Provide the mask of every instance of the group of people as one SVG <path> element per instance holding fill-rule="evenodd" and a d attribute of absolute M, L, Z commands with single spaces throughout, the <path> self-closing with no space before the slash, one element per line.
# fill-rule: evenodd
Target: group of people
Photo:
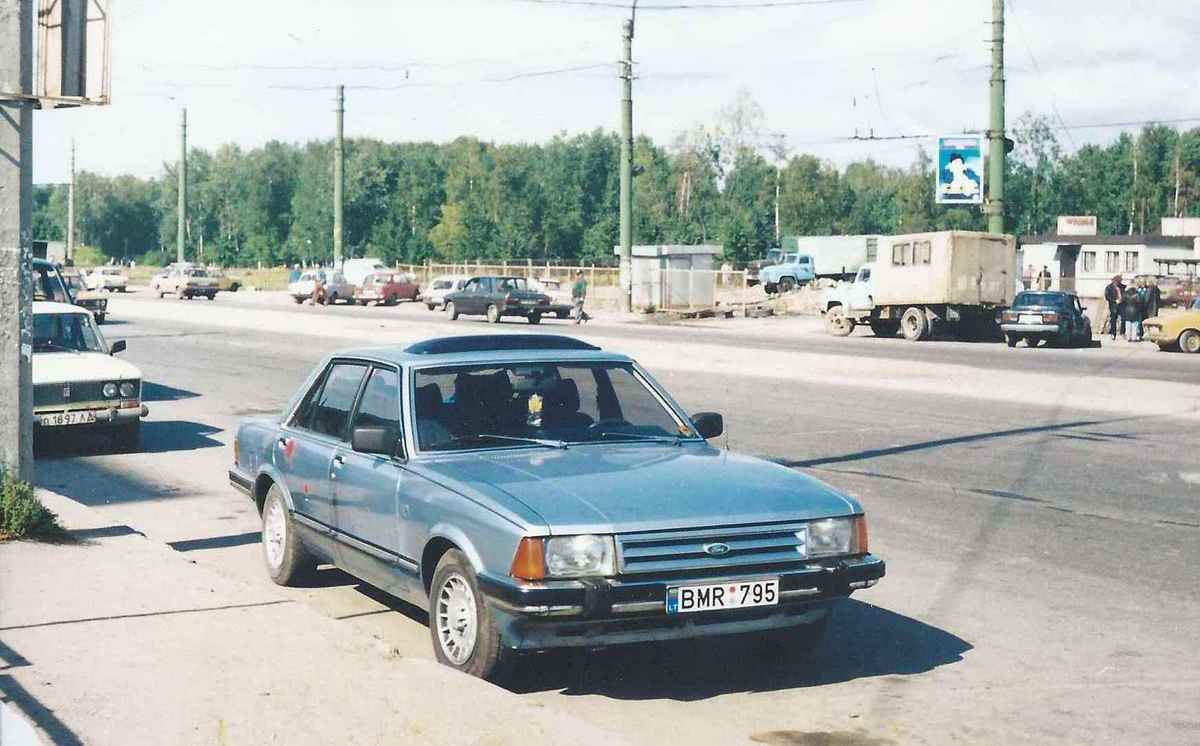
<path fill-rule="evenodd" d="M 1132 285 L 1126 286 L 1121 275 L 1115 275 L 1105 290 L 1105 298 L 1108 308 L 1108 332 L 1114 341 L 1120 333 L 1129 342 L 1141 341 L 1143 337 L 1142 321 L 1158 315 L 1161 302 L 1161 293 L 1156 280 L 1148 277 L 1137 278 Z"/>

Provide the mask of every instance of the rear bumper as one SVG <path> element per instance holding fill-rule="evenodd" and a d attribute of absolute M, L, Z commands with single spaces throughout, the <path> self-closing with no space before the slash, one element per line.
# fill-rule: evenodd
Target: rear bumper
<path fill-rule="evenodd" d="M 505 645 L 515 649 L 531 650 L 559 647 L 598 646 L 749 632 L 793 626 L 818 621 L 825 612 L 829 602 L 875 584 L 885 573 L 885 561 L 870 554 L 860 557 L 806 565 L 794 570 L 690 579 L 593 579 L 539 583 L 525 583 L 481 574 L 478 581 L 499 624 Z M 780 604 L 772 606 L 690 614 L 666 614 L 665 601 L 668 586 L 729 581 L 764 577 L 779 577 Z"/>
<path fill-rule="evenodd" d="M 1059 325 L 1055 324 L 1029 324 L 1009 323 L 1001 325 L 1001 329 L 1006 333 L 1029 334 L 1059 334 L 1063 331 Z"/>
<path fill-rule="evenodd" d="M 235 468 L 228 471 L 228 476 L 230 484 L 248 497 L 253 497 L 253 479 L 249 476 L 244 474 Z"/>
<path fill-rule="evenodd" d="M 49 430 L 72 430 L 82 428 L 114 426 L 136 421 L 148 415 L 148 407 L 143 404 L 135 408 L 111 408 L 100 410 L 88 410 L 96 412 L 96 422 L 76 425 L 52 426 L 44 426 Z M 43 415 L 50 415 L 59 414 L 66 410 L 45 410 L 34 412 L 33 419 L 34 425 L 39 428 L 43 427 L 41 420 Z"/>

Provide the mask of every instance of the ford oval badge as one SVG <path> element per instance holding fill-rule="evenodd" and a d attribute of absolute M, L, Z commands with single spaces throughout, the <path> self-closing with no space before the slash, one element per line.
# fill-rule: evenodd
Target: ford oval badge
<path fill-rule="evenodd" d="M 718 542 L 703 545 L 703 550 L 708 554 L 714 556 L 721 556 L 726 554 L 731 550 L 728 544 Z"/>

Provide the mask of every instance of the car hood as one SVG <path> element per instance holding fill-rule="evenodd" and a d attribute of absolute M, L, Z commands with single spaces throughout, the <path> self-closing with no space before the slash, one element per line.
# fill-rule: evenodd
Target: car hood
<path fill-rule="evenodd" d="M 672 445 L 664 444 L 570 446 L 567 450 L 527 449 L 439 457 L 409 465 L 431 479 L 464 494 L 488 496 L 505 502 L 512 498 L 542 517 L 552 534 L 614 533 L 806 519 L 860 512 L 856 502 L 815 479 L 791 469 L 756 458 L 723 452 L 704 444 Z"/>
<path fill-rule="evenodd" d="M 32 377 L 33 384 L 105 380 L 128 380 L 141 378 L 141 372 L 135 365 L 112 356 L 94 352 L 76 353 L 57 352 L 33 354 Z"/>

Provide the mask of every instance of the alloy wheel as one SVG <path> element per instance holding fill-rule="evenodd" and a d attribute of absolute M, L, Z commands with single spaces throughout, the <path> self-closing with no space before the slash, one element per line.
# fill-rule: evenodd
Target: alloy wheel
<path fill-rule="evenodd" d="M 442 650 L 448 659 L 455 665 L 463 665 L 471 656 L 474 651 L 477 639 L 477 616 L 475 596 L 466 579 L 456 572 L 448 576 L 442 584 L 438 592 L 434 623 Z"/>

